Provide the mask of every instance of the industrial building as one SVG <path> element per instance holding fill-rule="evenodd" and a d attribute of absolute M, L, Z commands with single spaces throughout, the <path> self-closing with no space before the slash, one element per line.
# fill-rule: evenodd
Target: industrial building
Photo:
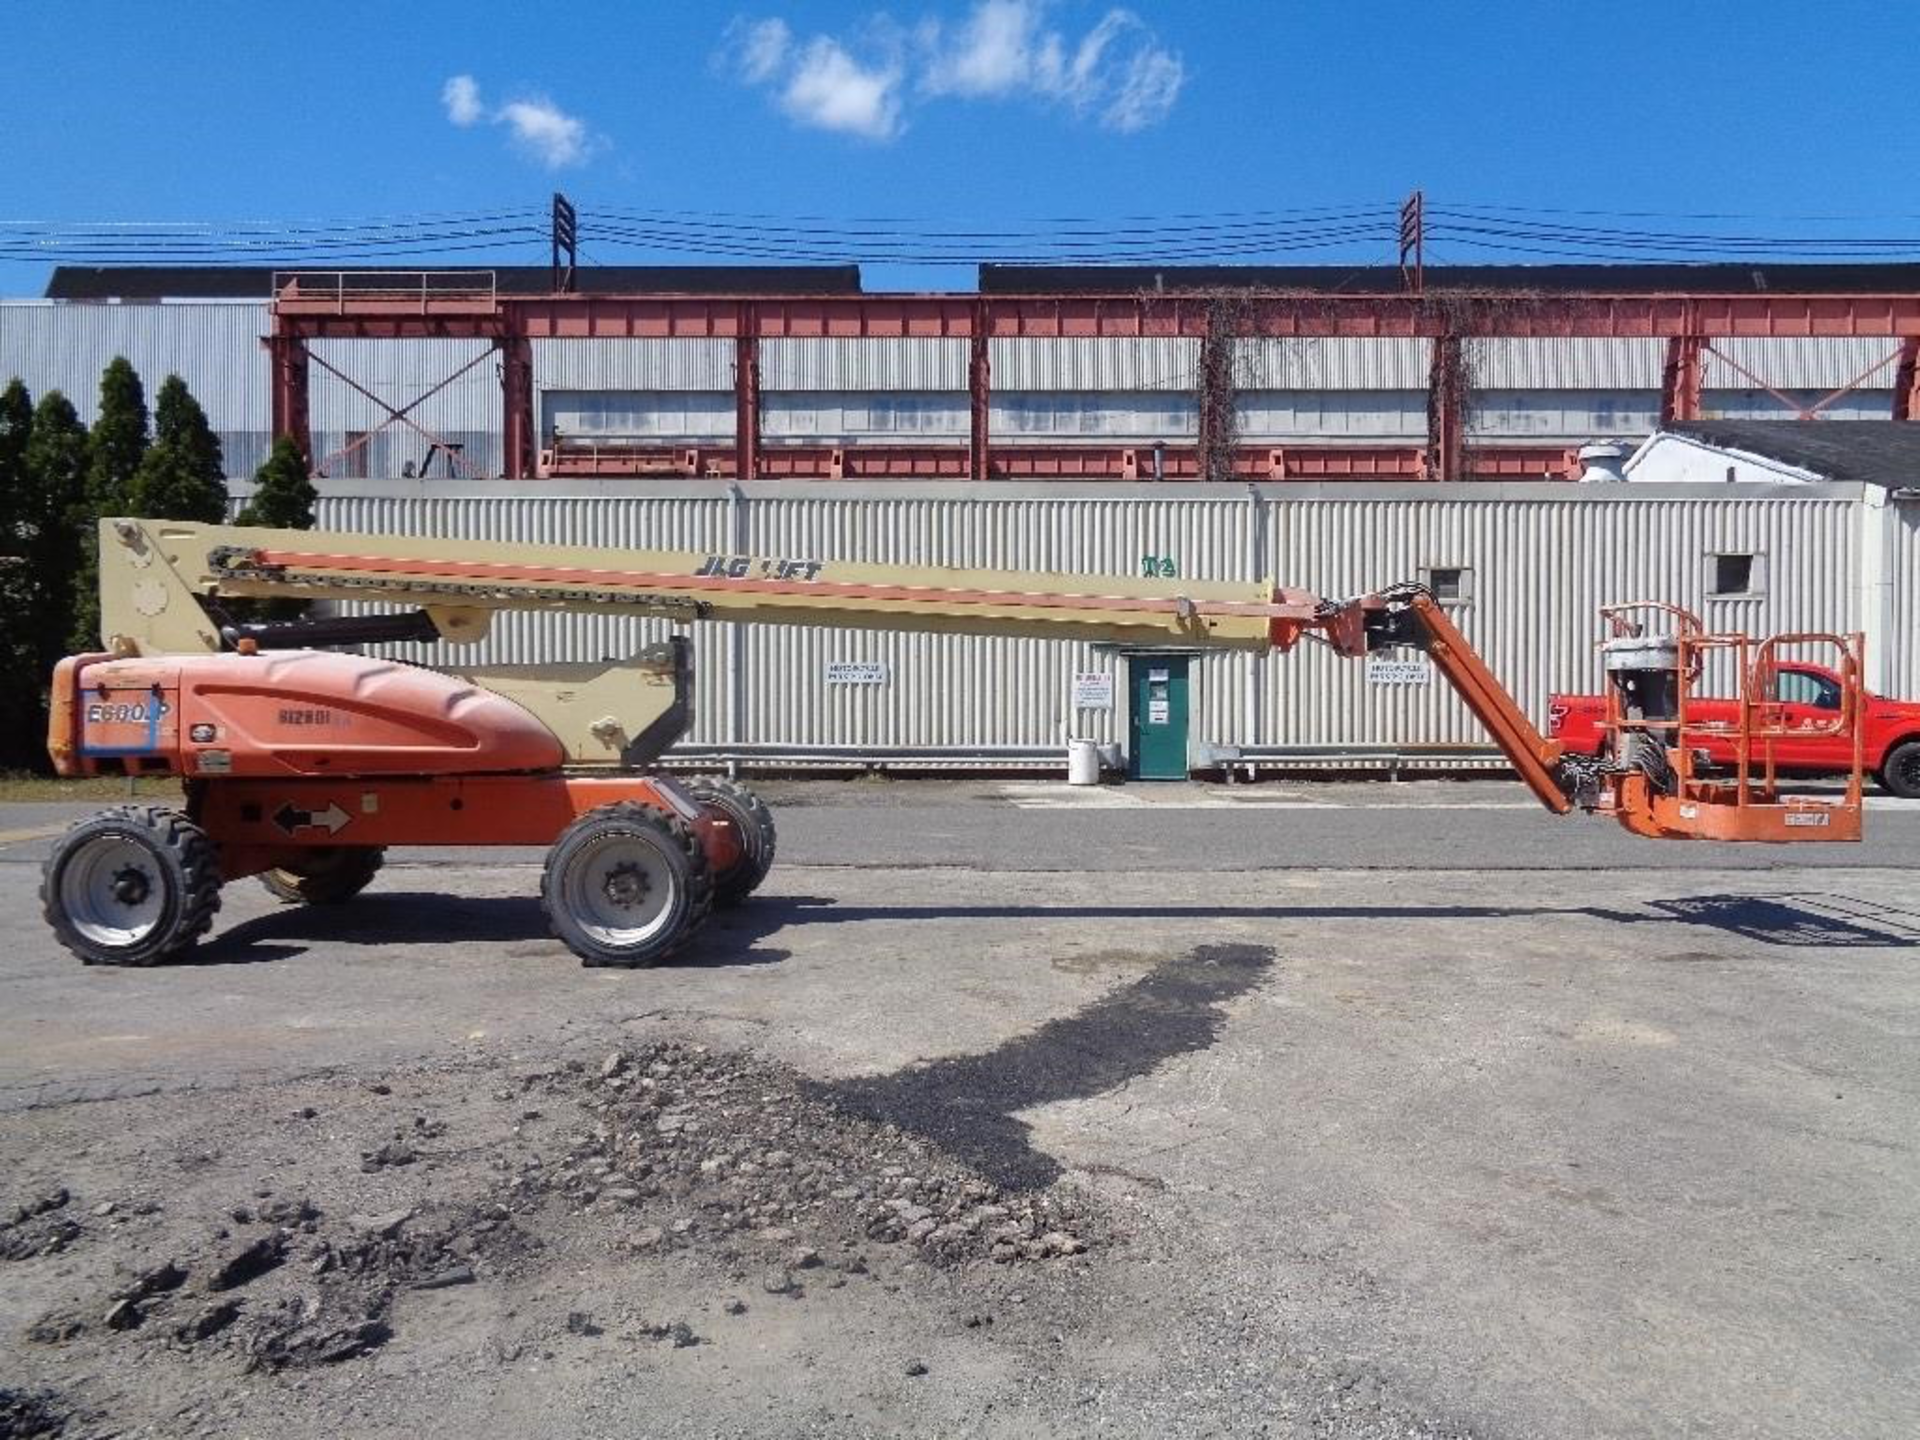
<path fill-rule="evenodd" d="M 1431 334 L 1396 267 L 1234 267 L 1158 271 L 983 266 L 977 295 L 866 296 L 856 267 L 581 268 L 576 291 L 549 303 L 550 272 L 275 272 L 240 268 L 60 267 L 40 300 L 0 302 L 0 375 L 21 374 L 37 392 L 59 387 L 90 418 L 101 368 L 125 354 L 150 383 L 179 372 L 207 408 L 235 477 L 264 458 L 277 416 L 296 392 L 304 414 L 279 415 L 303 428 L 317 469 L 330 477 L 1200 479 L 1206 298 L 1233 286 L 1286 301 L 1293 312 L 1283 327 L 1252 320 L 1235 337 L 1225 371 L 1232 409 L 1232 473 L 1247 479 L 1572 479 L 1580 445 L 1597 438 L 1639 442 L 1665 419 L 1903 419 L 1917 412 L 1914 338 L 1893 317 L 1872 326 L 1860 316 L 1891 298 L 1920 296 L 1920 265 L 1460 267 L 1425 271 L 1425 286 L 1481 298 L 1452 339 Z M 1835 324 L 1800 323 L 1763 307 L 1807 292 L 1837 308 Z M 274 335 L 299 346 L 295 376 L 277 372 L 266 348 Z M 1661 314 L 1744 297 L 1750 308 L 1722 316 Z M 755 333 L 742 338 L 739 319 L 755 313 Z"/>
<path fill-rule="evenodd" d="M 124 354 L 153 386 L 169 371 L 185 377 L 219 430 L 238 496 L 276 431 L 303 437 L 321 474 L 321 525 L 333 529 L 931 564 L 1274 580 L 1339 596 L 1411 579 L 1430 584 L 1519 699 L 1538 716 L 1549 691 L 1592 686 L 1599 605 L 1655 597 L 1695 607 L 1714 629 L 1865 632 L 1872 687 L 1919 695 L 1920 508 L 1884 478 L 1729 484 L 1577 485 L 1580 447 L 1597 439 L 1635 447 L 1664 423 L 1804 419 L 1825 429 L 1920 416 L 1920 266 L 1652 267 L 1510 267 L 1452 276 L 1472 303 L 1407 292 L 1398 269 L 1091 273 L 983 267 L 977 294 L 869 296 L 854 269 L 579 272 L 577 290 L 555 294 L 546 270 L 409 276 L 132 269 L 57 272 L 46 298 L 0 304 L 0 374 L 66 392 L 89 418 L 102 366 Z M 703 691 L 688 758 L 745 765 L 1058 768 L 1069 736 L 1099 739 L 1139 770 L 1131 696 L 1157 672 L 1173 689 L 1189 768 L 1457 767 L 1491 760 L 1472 716 L 1419 664 L 1362 666 L 1313 651 L 1289 657 L 1116 652 L 1054 642 L 731 627 L 696 623 Z M 480 653 L 494 662 L 626 654 L 664 627 L 603 617 L 505 617 Z M 1223 312 L 1218 297 L 1237 284 L 1251 299 Z"/>

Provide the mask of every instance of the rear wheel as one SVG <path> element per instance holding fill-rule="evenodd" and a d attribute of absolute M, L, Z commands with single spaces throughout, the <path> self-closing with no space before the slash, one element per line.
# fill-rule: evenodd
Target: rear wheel
<path fill-rule="evenodd" d="M 704 804 L 713 806 L 734 824 L 741 837 L 741 858 L 732 866 L 713 875 L 714 903 L 727 908 L 743 902 L 765 879 L 775 859 L 777 835 L 773 814 L 761 799 L 748 787 L 720 777 L 695 777 L 687 787 Z"/>
<path fill-rule="evenodd" d="M 1877 776 L 1881 786 L 1894 795 L 1904 798 L 1920 798 L 1920 741 L 1907 741 L 1893 748 L 1886 756 Z"/>
<path fill-rule="evenodd" d="M 187 952 L 211 926 L 220 904 L 220 880 L 214 848 L 206 833 L 180 813 L 163 807 L 131 805 L 113 808 L 75 824 L 58 843 L 44 866 L 41 893 L 44 914 L 60 943 L 88 964 L 138 966 L 153 965 Z"/>
<path fill-rule="evenodd" d="M 684 943 L 707 916 L 714 894 L 705 852 L 692 828 L 679 818 L 634 802 L 622 802 L 597 808 L 573 822 L 550 850 L 542 882 L 542 904 L 554 934 L 590 966 L 641 967 L 658 963 Z"/>
<path fill-rule="evenodd" d="M 297 866 L 280 867 L 261 873 L 260 880 L 266 889 L 282 902 L 329 905 L 342 903 L 356 895 L 370 883 L 381 868 L 384 857 L 384 847 L 318 847 L 303 855 Z"/>

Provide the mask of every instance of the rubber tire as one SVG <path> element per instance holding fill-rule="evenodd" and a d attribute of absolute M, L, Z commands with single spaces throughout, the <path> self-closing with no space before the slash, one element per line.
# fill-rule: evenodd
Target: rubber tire
<path fill-rule="evenodd" d="M 222 900 L 216 848 L 203 830 L 178 811 L 159 806 L 127 805 L 106 810 L 74 824 L 54 847 L 43 868 L 40 896 L 44 916 L 60 943 L 88 965 L 154 966 L 187 953 L 211 927 Z M 106 946 L 79 933 L 58 897 L 62 872 L 81 846 L 106 834 L 127 838 L 148 852 L 168 893 L 161 919 L 145 937 L 129 946 Z"/>
<path fill-rule="evenodd" d="M 302 870 L 280 867 L 261 873 L 259 879 L 268 892 L 283 902 L 319 905 L 337 905 L 351 899 L 370 884 L 382 867 L 385 847 L 370 846 L 319 847 L 308 854 L 308 868 Z"/>
<path fill-rule="evenodd" d="M 641 968 L 658 964 L 686 944 L 710 913 L 715 893 L 705 851 L 692 827 L 678 817 L 629 800 L 599 807 L 574 820 L 549 850 L 541 882 L 541 901 L 551 932 L 589 967 Z M 609 835 L 639 836 L 655 842 L 675 878 L 678 891 L 673 903 L 680 914 L 658 935 L 641 945 L 611 946 L 587 933 L 565 904 L 565 878 L 570 866 L 583 860 L 593 844 Z"/>
<path fill-rule="evenodd" d="M 1920 740 L 1908 740 L 1894 747 L 1885 757 L 1876 778 L 1880 786 L 1891 794 L 1903 798 L 1911 799 L 1920 798 Z"/>
<path fill-rule="evenodd" d="M 692 778 L 687 787 L 702 803 L 719 808 L 742 834 L 743 855 L 735 865 L 713 876 L 714 904 L 725 909 L 739 905 L 762 884 L 773 865 L 777 846 L 777 830 L 772 812 L 750 788 L 725 778 L 704 776 Z"/>

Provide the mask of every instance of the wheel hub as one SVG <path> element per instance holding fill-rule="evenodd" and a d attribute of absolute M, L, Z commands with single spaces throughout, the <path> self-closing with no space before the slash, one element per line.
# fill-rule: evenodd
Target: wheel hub
<path fill-rule="evenodd" d="M 168 876 L 150 847 L 134 834 L 109 831 L 85 838 L 65 858 L 58 871 L 58 903 L 77 933 L 93 944 L 114 951 L 127 951 L 143 943 L 166 919 L 172 902 Z"/>
<path fill-rule="evenodd" d="M 615 864 L 608 871 L 602 885 L 608 901 L 622 909 L 631 909 L 644 903 L 651 886 L 643 867 L 630 862 Z"/>
<path fill-rule="evenodd" d="M 112 878 L 110 889 L 115 899 L 125 906 L 140 906 L 151 892 L 152 886 L 151 879 L 144 870 L 134 867 L 126 867 L 117 872 Z"/>

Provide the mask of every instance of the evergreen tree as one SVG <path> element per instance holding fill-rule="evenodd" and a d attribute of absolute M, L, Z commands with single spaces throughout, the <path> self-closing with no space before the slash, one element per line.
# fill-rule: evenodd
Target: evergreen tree
<path fill-rule="evenodd" d="M 310 480 L 306 460 L 293 439 L 282 437 L 275 441 L 268 459 L 254 473 L 255 493 L 236 519 L 239 524 L 277 528 L 310 529 L 314 523 L 317 493 Z"/>
<path fill-rule="evenodd" d="M 27 490 L 26 455 L 32 420 L 32 403 L 24 383 L 15 377 L 0 395 L 0 675 L 5 682 L 0 691 L 0 765 L 11 768 L 31 764 L 37 751 L 43 754 L 44 734 L 36 735 L 40 714 L 34 672 L 37 655 L 32 614 L 32 576 L 27 556 L 28 534 L 23 525 L 21 513 Z"/>
<path fill-rule="evenodd" d="M 0 394 L 0 554 L 12 555 L 22 553 L 14 548 L 19 516 L 19 499 L 26 486 L 25 459 L 32 423 L 32 400 L 24 383 L 16 376 Z"/>
<path fill-rule="evenodd" d="M 140 377 L 125 357 L 115 357 L 102 373 L 99 411 L 89 438 L 89 459 L 81 539 L 82 558 L 74 576 L 72 645 L 75 649 L 94 650 L 102 643 L 99 632 L 97 522 L 101 517 L 130 514 L 135 475 L 149 447 L 149 417 Z"/>
<path fill-rule="evenodd" d="M 228 496 L 224 478 L 222 450 L 203 410 L 179 375 L 168 375 L 157 396 L 155 438 L 135 470 L 128 492 L 128 513 L 149 518 L 164 518 L 219 523 L 226 519 Z"/>
<path fill-rule="evenodd" d="M 88 498 L 97 516 L 127 514 L 134 476 L 150 445 L 149 414 L 140 377 L 125 357 L 115 357 L 102 373 L 98 414 L 91 431 Z"/>
<path fill-rule="evenodd" d="M 65 654 L 75 627 L 73 578 L 81 566 L 85 529 L 93 523 L 86 497 L 90 462 L 89 437 L 72 404 L 56 389 L 46 393 L 35 407 L 25 461 L 26 485 L 19 511 L 27 533 L 37 657 L 36 671 L 44 685 L 55 662 Z M 85 648 L 96 648 L 97 638 Z"/>

